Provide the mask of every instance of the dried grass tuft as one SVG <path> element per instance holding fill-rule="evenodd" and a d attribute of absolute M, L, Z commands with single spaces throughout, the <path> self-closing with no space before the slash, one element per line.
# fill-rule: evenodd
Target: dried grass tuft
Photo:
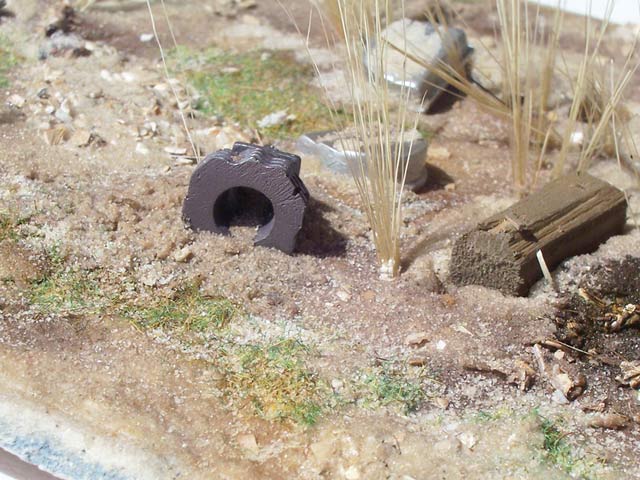
<path fill-rule="evenodd" d="M 484 89 L 465 71 L 462 64 L 427 63 L 419 58 L 410 57 L 454 87 L 487 111 L 511 122 L 512 177 L 515 188 L 523 193 L 535 186 L 539 172 L 549 149 L 557 147 L 559 152 L 555 159 L 553 174 L 555 178 L 565 172 L 570 152 L 573 148 L 572 135 L 580 128 L 584 131 L 586 139 L 579 154 L 578 170 L 587 169 L 594 157 L 604 154 L 611 156 L 615 150 L 615 142 L 621 143 L 621 163 L 639 177 L 631 159 L 637 152 L 624 118 L 624 92 L 639 65 L 635 57 L 637 38 L 617 75 L 603 63 L 599 55 L 615 0 L 607 0 L 607 11 L 605 19 L 595 31 L 588 7 L 585 13 L 585 45 L 581 63 L 575 76 L 568 71 L 565 62 L 559 62 L 559 43 L 564 17 L 561 8 L 556 8 L 551 23 L 539 9 L 519 0 L 495 0 L 498 16 L 498 36 L 502 46 L 502 58 L 495 58 L 503 73 L 503 91 L 500 99 Z M 553 121 L 555 105 L 550 104 L 553 79 L 561 75 L 571 79 L 572 103 L 562 131 L 558 132 Z M 443 16 L 426 12 L 427 17 L 434 25 Z M 445 33 L 449 25 L 441 20 L 438 30 Z M 619 124 L 616 130 L 613 124 L 617 119 Z"/>
<path fill-rule="evenodd" d="M 335 48 L 342 53 L 346 70 L 346 84 L 352 104 L 351 118 L 355 135 L 343 135 L 341 139 L 343 150 L 362 153 L 352 157 L 349 166 L 361 199 L 361 205 L 369 220 L 380 269 L 381 278 L 388 279 L 396 277 L 399 273 L 400 261 L 400 233 L 402 214 L 402 194 L 405 182 L 407 165 L 403 160 L 404 155 L 409 154 L 411 149 L 403 151 L 403 142 L 396 140 L 404 138 L 404 133 L 417 125 L 417 113 L 414 121 L 410 122 L 408 106 L 411 92 L 408 87 L 404 87 L 398 92 L 392 92 L 385 78 L 387 56 L 390 46 L 383 41 L 383 31 L 392 20 L 392 0 L 327 0 L 323 3 L 321 15 L 333 24 L 335 35 L 326 30 L 327 40 L 331 37 L 339 39 Z M 346 127 L 344 119 L 334 114 L 336 130 L 341 133 Z M 334 113 L 341 110 L 336 105 L 332 105 Z M 400 1 L 400 9 L 404 13 L 404 1 Z M 406 43 L 400 46 L 406 52 Z"/>

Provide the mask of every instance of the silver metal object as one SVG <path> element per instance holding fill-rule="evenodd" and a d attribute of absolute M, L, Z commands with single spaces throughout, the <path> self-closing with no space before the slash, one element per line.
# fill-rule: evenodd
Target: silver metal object
<path fill-rule="evenodd" d="M 458 28 L 435 26 L 428 22 L 407 19 L 403 19 L 392 23 L 383 31 L 381 36 L 385 43 L 383 49 L 378 45 L 374 45 L 371 52 L 364 53 L 364 62 L 368 69 L 370 61 L 376 61 L 381 50 L 384 57 L 385 67 L 384 76 L 389 84 L 398 88 L 409 88 L 414 98 L 422 102 L 424 110 L 447 89 L 448 83 L 423 64 L 438 66 L 444 64 L 455 66 L 455 63 L 460 63 L 457 68 L 466 68 L 474 49 L 468 45 L 465 32 Z M 419 58 L 421 62 L 416 62 L 411 58 Z"/>
<path fill-rule="evenodd" d="M 350 174 L 353 169 L 359 169 L 358 162 L 363 161 L 365 157 L 364 152 L 343 149 L 338 133 L 330 131 L 303 134 L 297 141 L 296 147 L 301 153 L 318 157 L 326 168 L 334 172 L 342 174 Z M 401 150 L 403 157 L 403 167 L 405 164 L 407 170 L 405 184 L 408 188 L 415 191 L 425 185 L 428 176 L 426 162 L 428 143 L 424 138 L 419 138 L 412 141 L 404 141 Z M 392 146 L 392 151 L 395 151 L 395 146 Z"/>

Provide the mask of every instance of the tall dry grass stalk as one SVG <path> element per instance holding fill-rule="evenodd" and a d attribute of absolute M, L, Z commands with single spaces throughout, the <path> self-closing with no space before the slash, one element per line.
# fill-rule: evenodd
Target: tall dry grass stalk
<path fill-rule="evenodd" d="M 623 121 L 615 134 L 611 125 L 615 117 L 620 118 L 625 90 L 638 67 L 634 55 L 637 37 L 614 81 L 609 82 L 607 65 L 602 65 L 600 57 L 601 46 L 608 27 L 615 0 L 608 0 L 605 18 L 593 37 L 594 26 L 590 16 L 590 1 L 585 10 L 585 41 L 583 55 L 577 72 L 569 72 L 565 62 L 558 62 L 562 56 L 559 48 L 560 34 L 563 28 L 564 16 L 560 8 L 556 8 L 550 23 L 538 6 L 532 6 L 521 0 L 496 0 L 498 19 L 497 37 L 502 47 L 502 54 L 499 59 L 487 49 L 501 69 L 503 82 L 501 99 L 486 91 L 455 62 L 448 64 L 440 61 L 430 62 L 415 56 L 410 58 L 454 87 L 485 110 L 511 122 L 512 176 L 514 187 L 522 193 L 536 185 L 538 174 L 551 147 L 560 148 L 553 167 L 553 177 L 558 176 L 565 172 L 570 152 L 575 149 L 571 135 L 580 128 L 584 129 L 585 139 L 575 168 L 582 170 L 587 169 L 593 158 L 603 152 L 612 152 L 614 139 L 625 146 L 624 151 L 633 152 L 630 133 L 625 133 Z M 550 104 L 553 80 L 561 75 L 570 78 L 572 101 L 567 120 L 560 131 L 548 114 L 557 106 Z M 445 38 L 448 24 L 441 21 L 437 31 Z M 427 18 L 436 26 L 436 17 L 444 18 L 427 10 Z M 592 113 L 585 116 L 585 105 L 593 105 Z"/>
<path fill-rule="evenodd" d="M 633 57 L 632 53 L 635 49 L 637 42 L 636 37 L 633 47 L 616 78 L 613 65 L 610 69 L 609 83 L 606 79 L 607 67 L 599 69 L 603 77 L 600 81 L 592 84 L 593 105 L 597 107 L 587 118 L 587 124 L 589 132 L 588 140 L 581 152 L 578 166 L 578 170 L 585 170 L 589 167 L 594 156 L 599 152 L 616 147 L 619 141 L 623 142 L 629 151 L 635 148 L 632 137 L 620 134 L 616 127 L 616 118 L 624 117 L 625 115 L 622 103 L 624 93 L 626 89 L 638 68 L 638 63 L 633 63 Z M 623 120 L 622 124 L 628 123 Z"/>
<path fill-rule="evenodd" d="M 638 41 L 637 35 L 616 77 L 611 60 L 611 69 L 601 60 L 601 50 L 616 0 L 606 0 L 605 19 L 595 28 L 590 14 L 591 2 L 586 5 L 584 24 L 585 38 L 582 58 L 577 72 L 574 76 L 565 66 L 564 72 L 557 64 L 559 37 L 564 23 L 559 1 L 555 12 L 551 35 L 539 36 L 537 32 L 544 19 L 537 9 L 532 28 L 527 5 L 515 0 L 496 0 L 499 13 L 500 30 L 505 54 L 505 76 L 507 85 L 520 85 L 523 109 L 519 109 L 512 102 L 512 113 L 514 125 L 514 167 L 516 186 L 523 186 L 526 176 L 528 160 L 524 150 L 534 137 L 540 135 L 546 130 L 545 139 L 540 151 L 540 158 L 546 154 L 547 140 L 552 136 L 560 139 L 559 150 L 553 169 L 553 176 L 557 178 L 565 172 L 570 151 L 574 148 L 571 136 L 581 127 L 585 138 L 575 168 L 579 171 L 586 170 L 597 155 L 604 153 L 611 155 L 621 141 L 630 151 L 629 136 L 617 131 L 614 124 L 616 117 L 620 117 L 623 110 L 624 93 L 638 67 L 635 51 Z M 553 107 L 548 105 L 552 79 L 559 74 L 571 79 L 572 99 L 567 121 L 560 133 L 556 132 L 552 124 L 545 125 L 545 110 Z M 521 52 L 528 58 L 532 50 L 545 52 L 546 60 L 543 64 L 542 78 L 535 88 L 530 88 L 537 73 L 536 69 L 530 69 L 531 61 L 518 65 L 521 73 L 517 74 L 508 66 L 517 67 L 512 48 L 514 38 L 519 38 Z M 533 110 L 537 120 L 531 125 L 531 111 L 527 107 L 529 102 L 537 102 L 538 106 Z"/>
<path fill-rule="evenodd" d="M 339 51 L 343 52 L 346 75 L 346 84 L 352 104 L 352 125 L 350 134 L 340 134 L 344 152 L 360 152 L 349 156 L 349 166 L 359 193 L 362 207 L 369 221 L 380 269 L 381 278 L 388 279 L 397 277 L 400 267 L 400 233 L 402 222 L 402 194 L 405 182 L 407 165 L 403 158 L 410 156 L 411 144 L 408 149 L 402 147 L 405 132 L 417 125 L 417 113 L 413 121 L 408 120 L 410 114 L 408 107 L 411 92 L 407 86 L 396 92 L 391 91 L 385 75 L 389 46 L 383 41 L 383 32 L 392 19 L 392 0 L 326 0 L 324 4 L 325 14 L 334 24 L 339 45 Z M 346 125 L 339 115 L 333 115 L 338 132 L 344 132 Z M 399 7 L 404 11 L 404 1 Z"/>
<path fill-rule="evenodd" d="M 512 149 L 512 173 L 515 187 L 521 191 L 526 188 L 527 178 L 527 167 L 529 163 L 530 147 L 532 137 L 533 117 L 534 110 L 541 110 L 534 107 L 534 69 L 532 48 L 535 36 L 531 30 L 529 20 L 529 9 L 527 3 L 522 3 L 518 0 L 496 0 L 503 51 L 503 98 L 511 108 L 510 117 L 512 125 L 511 139 Z"/>
<path fill-rule="evenodd" d="M 575 167 L 578 171 L 587 170 L 595 156 L 605 153 L 612 155 L 620 141 L 632 149 L 628 138 L 615 128 L 615 118 L 621 116 L 623 109 L 624 93 L 638 67 L 635 51 L 638 41 L 637 34 L 621 68 L 615 76 L 612 60 L 610 69 L 601 59 L 601 50 L 616 0 L 606 0 L 605 18 L 595 30 L 597 35 L 593 38 L 594 25 L 591 15 L 591 1 L 586 5 L 584 23 L 585 39 L 582 57 L 577 73 L 574 77 L 567 67 L 563 72 L 558 65 L 559 39 L 563 24 L 563 16 L 558 2 L 550 34 L 544 34 L 541 27 L 545 21 L 538 7 L 531 19 L 528 5 L 517 0 L 496 0 L 504 57 L 504 84 L 512 95 L 503 97 L 510 99 L 513 128 L 513 165 L 515 186 L 521 188 L 528 188 L 529 152 L 536 145 L 535 138 L 544 134 L 545 139 L 539 151 L 540 159 L 546 154 L 549 137 L 558 138 L 560 150 L 553 168 L 553 176 L 557 178 L 565 172 L 568 156 L 573 146 L 572 135 L 581 127 L 585 138 Z M 556 75 L 563 75 L 571 79 L 572 99 L 567 121 L 559 134 L 553 125 L 545 121 L 547 108 L 554 108 L 548 104 L 552 81 Z M 534 81 L 539 74 L 533 61 L 536 52 L 542 52 L 544 58 L 542 74 L 539 82 Z"/>

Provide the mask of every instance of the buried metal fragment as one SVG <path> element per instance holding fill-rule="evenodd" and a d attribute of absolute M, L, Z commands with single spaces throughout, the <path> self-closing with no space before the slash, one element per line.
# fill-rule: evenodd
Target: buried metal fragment
<path fill-rule="evenodd" d="M 270 146 L 261 146 L 238 142 L 230 149 L 223 149 L 209 155 L 197 166 L 192 175 L 183 208 L 183 218 L 187 225 L 195 230 L 228 235 L 231 221 L 240 214 L 251 214 L 260 225 L 253 244 L 276 248 L 286 253 L 293 253 L 297 234 L 301 230 L 309 194 L 299 176 L 301 161 L 300 157 L 279 150 Z"/>
<path fill-rule="evenodd" d="M 448 88 L 448 83 L 434 71 L 446 65 L 463 74 L 469 69 L 468 65 L 474 49 L 468 45 L 466 33 L 462 29 L 434 25 L 428 22 L 406 19 L 401 19 L 389 25 L 381 34 L 382 45 L 373 44 L 371 53 L 365 55 L 365 63 L 376 62 L 381 51 L 384 56 L 384 78 L 393 87 L 409 89 L 415 99 L 422 103 L 425 109 Z"/>
<path fill-rule="evenodd" d="M 348 174 L 359 171 L 361 162 L 366 167 L 366 154 L 356 147 L 358 141 L 355 132 L 324 131 L 305 134 L 298 138 L 296 147 L 301 153 L 318 157 L 326 168 L 334 172 L 342 174 Z M 415 191 L 423 187 L 427 183 L 428 172 L 426 163 L 428 143 L 417 131 L 409 131 L 404 133 L 400 150 L 402 161 L 398 174 L 398 178 L 402 176 L 406 167 L 405 187 Z M 393 145 L 390 150 L 394 152 L 397 146 Z"/>

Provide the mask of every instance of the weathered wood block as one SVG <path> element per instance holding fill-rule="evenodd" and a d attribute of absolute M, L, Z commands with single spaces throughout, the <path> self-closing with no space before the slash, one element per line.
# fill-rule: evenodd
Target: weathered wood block
<path fill-rule="evenodd" d="M 584 173 L 573 173 L 560 178 L 502 212 L 489 218 L 461 237 L 454 245 L 450 267 L 451 279 L 457 285 L 481 285 L 499 290 L 506 294 L 522 296 L 527 295 L 530 287 L 543 275 L 535 254 L 541 249 L 548 268 L 553 269 L 567 257 L 591 252 L 611 236 L 621 233 L 625 225 L 627 204 L 623 192 L 609 184 Z"/>

